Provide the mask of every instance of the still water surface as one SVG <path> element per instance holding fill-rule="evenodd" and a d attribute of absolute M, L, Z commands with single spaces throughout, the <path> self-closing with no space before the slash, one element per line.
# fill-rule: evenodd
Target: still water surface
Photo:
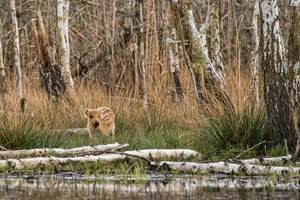
<path fill-rule="evenodd" d="M 44 175 L 38 177 L 25 175 L 11 175 L 6 174 L 0 175 L 0 199 L 10 199 L 31 200 L 40 199 L 44 200 L 69 199 L 81 200 L 92 199 L 140 199 L 144 200 L 165 199 L 175 200 L 188 199 L 283 199 L 300 199 L 300 189 L 299 176 L 289 180 L 282 178 L 258 176 L 253 177 L 239 176 L 216 175 L 210 176 L 180 176 L 155 174 L 142 176 L 138 177 L 134 176 L 128 176 L 104 175 L 99 177 L 82 175 L 70 172 L 50 176 Z"/>

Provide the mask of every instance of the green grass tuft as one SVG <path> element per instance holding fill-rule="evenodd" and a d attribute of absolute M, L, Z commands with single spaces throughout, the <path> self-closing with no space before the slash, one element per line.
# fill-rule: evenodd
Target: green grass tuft
<path fill-rule="evenodd" d="M 228 150 L 239 149 L 246 150 L 259 143 L 266 139 L 265 114 L 264 110 L 262 109 L 256 111 L 252 106 L 246 106 L 240 110 L 228 109 L 221 113 L 213 113 L 208 114 L 207 119 L 207 124 L 203 128 L 201 132 L 207 140 L 207 143 L 213 146 L 215 150 Z M 256 150 L 260 150 L 262 147 L 262 145 L 256 148 Z"/>

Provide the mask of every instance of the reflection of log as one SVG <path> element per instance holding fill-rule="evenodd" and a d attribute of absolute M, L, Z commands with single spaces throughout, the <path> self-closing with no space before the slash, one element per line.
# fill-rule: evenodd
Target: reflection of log
<path fill-rule="evenodd" d="M 108 163 L 116 162 L 127 159 L 138 158 L 140 157 L 142 159 L 147 160 L 147 158 L 158 160 L 161 160 L 165 158 L 171 158 L 175 159 L 197 157 L 201 154 L 195 151 L 182 149 L 183 150 L 159 149 L 153 149 L 151 150 L 126 151 L 122 154 L 122 152 L 119 153 L 109 152 L 107 154 L 97 155 L 91 155 L 76 157 L 68 157 L 64 158 L 52 157 L 40 157 L 32 158 L 14 159 L 0 160 L 0 170 L 13 169 L 17 170 L 28 169 L 34 169 L 40 167 L 53 167 L 58 168 L 62 166 L 76 164 L 81 164 L 88 163 L 92 162 L 105 164 Z M 79 151 L 75 154 L 79 154 L 81 152 Z"/>
<path fill-rule="evenodd" d="M 275 174 L 282 175 L 291 173 L 296 174 L 300 174 L 300 167 L 287 167 L 271 166 L 267 166 L 247 164 L 240 164 L 225 162 L 224 161 L 212 163 L 205 163 L 183 162 L 171 162 L 163 161 L 159 163 L 160 168 L 161 167 L 167 167 L 171 169 L 180 171 L 184 173 L 214 173 L 237 174 L 258 175 L 262 175 Z"/>
<path fill-rule="evenodd" d="M 128 146 L 128 144 L 123 144 L 123 145 L 116 143 L 113 144 L 102 145 L 92 146 L 87 146 L 74 148 L 70 149 L 54 148 L 50 149 L 48 148 L 40 149 L 20 150 L 12 150 L 0 151 L 0 157 L 7 159 L 8 158 L 33 157 L 36 157 L 48 155 L 71 156 L 78 155 L 78 154 L 82 155 L 86 155 L 95 152 L 101 152 L 118 150 L 120 149 Z"/>

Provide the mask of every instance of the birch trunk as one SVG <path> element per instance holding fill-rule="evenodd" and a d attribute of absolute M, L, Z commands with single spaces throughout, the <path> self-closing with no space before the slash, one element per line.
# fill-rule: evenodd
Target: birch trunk
<path fill-rule="evenodd" d="M 193 12 L 189 7 L 190 2 L 182 0 L 171 0 L 172 10 L 175 15 L 178 15 L 178 11 L 180 14 L 180 20 L 183 24 L 184 33 L 188 35 L 190 46 L 190 56 L 194 65 L 194 70 L 200 74 L 201 74 L 201 67 L 204 68 L 204 73 L 207 78 L 213 83 L 211 84 L 224 88 L 224 81 L 222 77 L 218 74 L 210 59 L 208 55 L 207 46 L 205 49 L 205 44 L 203 44 L 203 35 L 198 31 L 193 13 Z M 183 30 L 177 30 L 177 32 L 181 32 Z M 179 23 L 181 22 L 176 22 Z"/>
<path fill-rule="evenodd" d="M 6 85 L 5 68 L 3 60 L 2 44 L 1 39 L 1 33 L 0 35 L 0 91 L 2 99 L 2 102 L 5 103 L 7 102 L 8 97 L 8 93 Z"/>
<path fill-rule="evenodd" d="M 19 38 L 18 23 L 16 13 L 16 9 L 15 0 L 10 0 L 10 5 L 12 21 L 12 26 L 14 35 L 13 39 L 14 41 L 13 47 L 14 45 L 14 65 L 16 69 L 16 81 L 17 95 L 20 99 L 23 98 L 22 78 L 22 73 L 20 59 L 20 49 Z"/>
<path fill-rule="evenodd" d="M 160 160 L 160 161 L 165 158 L 174 158 L 178 159 L 183 158 L 187 158 L 185 159 L 197 157 L 201 154 L 197 152 L 190 150 L 183 149 L 179 150 L 172 150 L 168 149 L 164 150 L 158 149 L 152 149 L 154 150 L 149 150 L 129 151 L 103 154 L 94 156 L 92 155 L 73 157 L 60 158 L 56 157 L 40 157 L 32 158 L 14 159 L 0 160 L 0 170 L 8 170 L 12 169 L 16 170 L 31 169 L 35 169 L 41 167 L 45 168 L 46 167 L 51 167 L 59 168 L 62 166 L 75 164 L 96 163 L 100 163 L 104 164 L 122 161 L 129 159 L 136 159 L 137 157 L 147 161 Z"/>
<path fill-rule="evenodd" d="M 246 164 L 261 164 L 270 165 L 277 162 L 281 162 L 286 163 L 292 159 L 292 156 L 291 155 L 287 155 L 287 156 L 278 157 L 264 158 L 256 158 L 248 159 L 238 160 L 239 163 Z"/>
<path fill-rule="evenodd" d="M 179 60 L 179 55 L 178 44 L 179 42 L 176 34 L 176 30 L 175 28 L 171 28 L 171 32 L 170 37 L 168 40 L 169 46 L 170 62 L 171 68 L 171 72 L 173 80 L 175 90 L 177 98 L 178 98 L 181 105 L 184 105 L 184 95 L 181 83 L 179 73 L 180 75 Z"/>
<path fill-rule="evenodd" d="M 12 158 L 33 157 L 39 157 L 47 155 L 48 156 L 52 155 L 61 156 L 75 156 L 79 154 L 82 156 L 83 155 L 87 155 L 96 152 L 99 154 L 102 152 L 119 150 L 120 149 L 128 146 L 128 144 L 120 144 L 116 143 L 114 144 L 101 145 L 93 146 L 87 146 L 74 148 L 70 149 L 54 148 L 33 149 L 27 150 L 12 150 L 0 151 L 0 157 L 5 159 Z"/>
<path fill-rule="evenodd" d="M 75 92 L 74 83 L 71 74 L 69 53 L 70 55 L 69 47 L 68 26 L 68 22 L 69 4 L 69 0 L 57 0 L 57 19 L 58 35 L 60 52 L 61 56 L 62 74 L 64 82 L 66 86 L 66 90 L 69 95 L 75 96 Z"/>
<path fill-rule="evenodd" d="M 147 90 L 146 74 L 145 63 L 145 55 L 144 43 L 145 39 L 144 32 L 144 25 L 143 14 L 144 0 L 138 0 L 137 4 L 139 17 L 139 29 L 138 40 L 139 46 L 138 50 L 139 54 L 138 56 L 139 62 L 139 77 L 141 85 L 143 99 L 144 105 L 144 109 L 147 121 L 150 126 L 151 124 L 151 119 L 149 111 L 148 95 Z"/>
<path fill-rule="evenodd" d="M 254 48 L 253 49 L 251 53 L 251 89 L 254 100 L 255 107 L 256 109 L 258 108 L 260 104 L 259 91 L 259 59 L 260 61 L 259 52 L 260 30 L 259 27 L 259 15 L 260 13 L 259 2 L 260 1 L 256 0 L 255 3 L 252 21 L 252 27 L 253 33 L 252 38 Z"/>
<path fill-rule="evenodd" d="M 210 16 L 211 14 L 210 33 L 210 55 L 212 62 L 212 64 L 216 69 L 219 75 L 223 80 L 225 76 L 225 74 L 224 63 L 223 63 L 221 51 L 220 30 L 220 25 L 219 10 L 219 6 L 217 3 L 213 3 L 211 6 L 211 11 Z"/>
<path fill-rule="evenodd" d="M 233 174 L 240 175 L 238 174 L 257 175 L 266 175 L 275 174 L 279 175 L 294 174 L 300 174 L 300 167 L 289 167 L 271 166 L 267 166 L 247 164 L 240 164 L 224 162 L 224 161 L 213 163 L 205 163 L 183 162 L 171 162 L 164 161 L 160 162 L 159 166 L 164 168 L 166 166 L 174 170 L 177 170 L 182 172 L 183 173 L 205 173 L 203 174 L 212 173 L 216 173 Z"/>
<path fill-rule="evenodd" d="M 300 156 L 300 125 L 299 127 L 300 121 L 300 98 L 299 94 L 300 88 L 300 54 L 299 25 L 299 14 L 296 7 L 299 2 L 294 1 L 290 1 L 290 21 L 291 25 L 290 26 L 288 46 L 288 59 L 289 73 L 288 71 L 289 77 L 288 76 L 289 82 L 289 91 L 292 103 L 293 111 L 293 115 L 295 126 L 296 132 L 298 136 L 297 146 L 296 147 L 295 157 L 297 160 Z"/>
<path fill-rule="evenodd" d="M 41 70 L 41 84 L 43 89 L 45 89 L 51 99 L 56 101 L 65 93 L 66 87 L 62 75 L 61 70 L 57 64 L 54 56 L 53 51 L 49 43 L 49 40 L 44 27 L 43 20 L 40 9 L 40 0 L 36 0 L 36 15 L 37 19 L 32 19 L 32 31 L 34 39 L 36 49 L 39 61 L 41 67 L 40 72 Z"/>
<path fill-rule="evenodd" d="M 291 152 L 295 152 L 297 138 L 292 112 L 291 101 L 289 97 L 287 83 L 287 74 L 288 70 L 287 65 L 287 61 L 285 55 L 285 48 L 279 22 L 279 9 L 277 0 L 262 0 L 260 3 L 260 11 L 262 20 L 261 24 L 262 32 L 260 43 L 262 51 L 260 54 L 262 57 L 261 66 L 263 67 L 264 75 L 264 92 L 267 111 L 267 129 L 269 134 L 269 138 L 272 147 L 284 146 L 284 141 L 287 140 L 288 147 Z"/>

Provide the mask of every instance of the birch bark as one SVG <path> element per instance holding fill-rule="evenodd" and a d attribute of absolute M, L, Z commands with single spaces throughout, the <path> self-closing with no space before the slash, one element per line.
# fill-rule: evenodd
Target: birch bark
<path fill-rule="evenodd" d="M 16 81 L 17 95 L 20 99 L 23 97 L 22 78 L 22 73 L 20 59 L 20 52 L 19 35 L 18 26 L 18 22 L 16 14 L 16 7 L 15 0 L 10 0 L 10 5 L 12 21 L 12 25 L 14 36 L 14 45 L 13 43 L 14 49 L 14 63 L 16 70 Z"/>
<path fill-rule="evenodd" d="M 168 40 L 169 46 L 170 62 L 171 68 L 171 72 L 173 80 L 175 91 L 181 105 L 184 105 L 184 96 L 179 75 L 180 75 L 179 58 L 178 42 L 180 42 L 177 37 L 176 30 L 175 28 L 171 28 L 170 38 Z"/>
<path fill-rule="evenodd" d="M 0 35 L 0 91 L 3 103 L 6 103 L 8 98 L 8 94 L 6 85 L 5 68 L 3 60 L 2 44 L 1 39 L 1 33 Z"/>
<path fill-rule="evenodd" d="M 139 16 L 139 27 L 140 25 L 138 37 L 139 43 L 139 49 L 138 47 L 139 55 L 138 54 L 139 62 L 139 77 L 141 85 L 142 91 L 143 100 L 144 104 L 144 109 L 147 120 L 149 125 L 151 125 L 151 119 L 149 111 L 148 95 L 147 88 L 146 76 L 145 61 L 144 43 L 145 39 L 144 34 L 144 25 L 143 12 L 144 0 L 138 0 L 137 4 Z"/>
<path fill-rule="evenodd" d="M 70 64 L 70 57 L 69 59 L 70 51 L 69 46 L 68 25 L 69 2 L 69 0 L 57 0 L 57 19 L 58 35 L 60 52 L 61 56 L 62 74 L 64 82 L 66 86 L 66 90 L 68 94 L 75 96 L 75 92 L 74 83 L 71 75 Z"/>
<path fill-rule="evenodd" d="M 287 81 L 287 74 L 288 70 L 287 65 L 287 61 L 285 55 L 285 48 L 279 22 L 279 9 L 277 0 L 260 0 L 261 25 L 262 33 L 260 43 L 262 51 L 260 54 L 262 56 L 261 63 L 264 75 L 264 93 L 267 112 L 267 129 L 269 134 L 269 138 L 272 147 L 284 146 L 284 141 L 287 140 L 288 147 L 291 152 L 295 151 L 297 136 L 293 119 L 291 103 L 288 92 Z"/>
<path fill-rule="evenodd" d="M 259 58 L 259 45 L 260 37 L 259 20 L 260 11 L 259 6 L 259 0 L 256 0 L 254 8 L 253 16 L 252 21 L 253 36 L 252 34 L 253 39 L 252 40 L 254 44 L 254 47 L 251 53 L 251 88 L 252 94 L 254 98 L 255 107 L 256 109 L 258 108 L 260 104 L 259 91 Z"/>

